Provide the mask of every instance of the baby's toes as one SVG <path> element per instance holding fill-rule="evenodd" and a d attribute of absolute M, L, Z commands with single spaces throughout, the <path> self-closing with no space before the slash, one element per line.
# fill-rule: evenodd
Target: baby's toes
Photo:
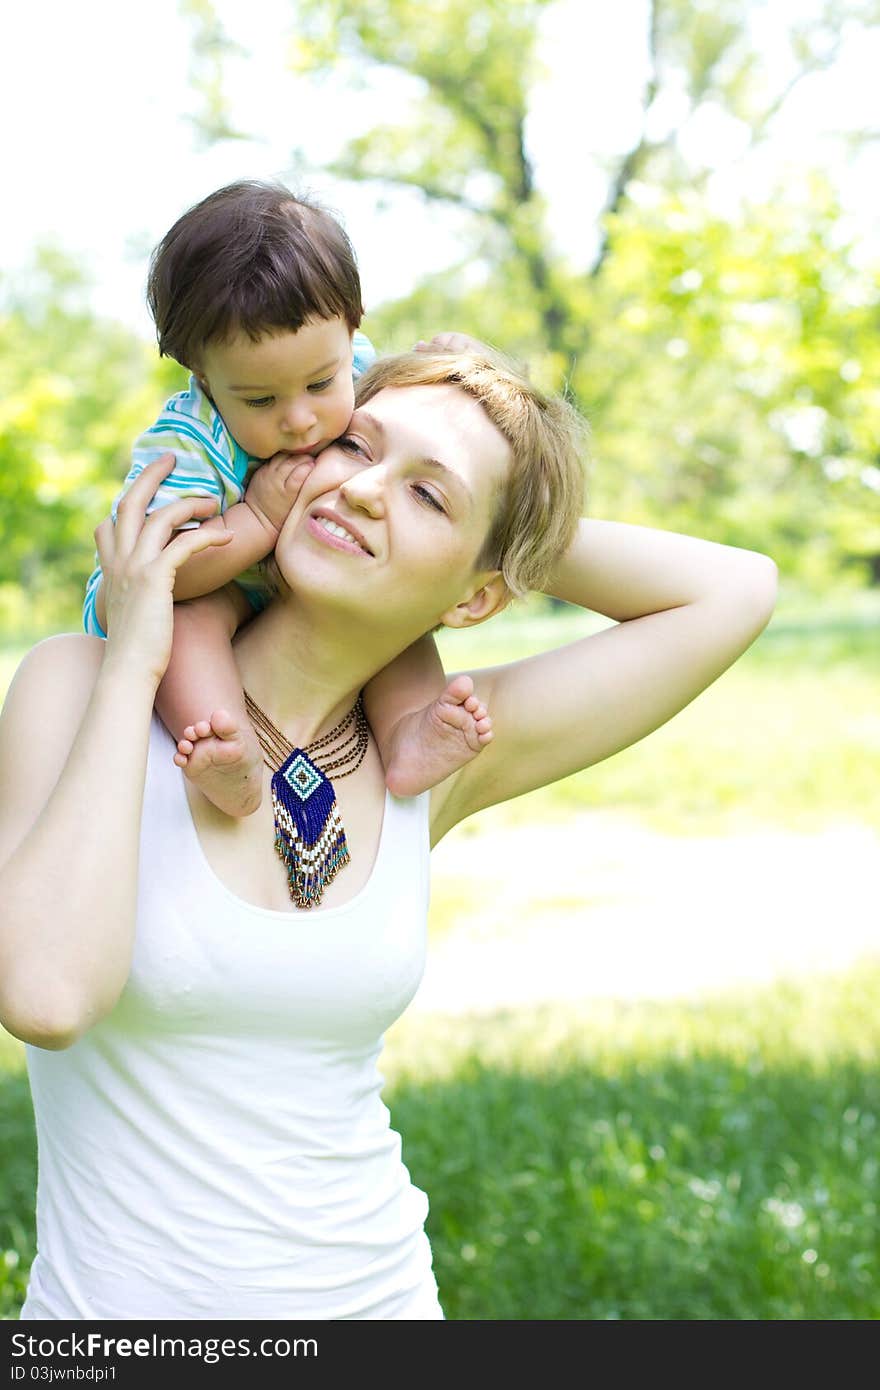
<path fill-rule="evenodd" d="M 206 720 L 200 720 L 193 727 L 193 738 L 203 739 L 212 736 L 213 730 L 210 721 Z"/>
<path fill-rule="evenodd" d="M 460 703 L 466 703 L 467 699 L 473 695 L 473 681 L 471 677 L 466 675 L 459 675 L 448 685 L 446 693 L 448 698 Z"/>
<path fill-rule="evenodd" d="M 480 719 L 475 722 L 475 727 L 478 734 L 484 734 L 490 732 L 492 729 L 492 720 L 487 716 Z"/>
<path fill-rule="evenodd" d="M 436 721 L 458 727 L 470 717 L 465 710 L 464 706 L 461 702 L 450 699 L 448 690 L 429 707 L 431 717 Z"/>
<path fill-rule="evenodd" d="M 232 715 L 224 709 L 218 709 L 213 712 L 208 726 L 211 733 L 223 739 L 231 739 L 238 733 L 239 729 L 238 723 Z"/>
<path fill-rule="evenodd" d="M 189 731 L 185 731 L 184 737 L 179 740 L 177 744 L 178 753 L 187 758 L 193 752 L 194 744 L 192 740 L 188 735 Z M 193 738 L 195 737 L 193 730 Z"/>
<path fill-rule="evenodd" d="M 459 705 L 445 706 L 443 722 L 450 727 L 460 731 L 466 730 L 471 722 L 471 718 L 463 708 Z"/>

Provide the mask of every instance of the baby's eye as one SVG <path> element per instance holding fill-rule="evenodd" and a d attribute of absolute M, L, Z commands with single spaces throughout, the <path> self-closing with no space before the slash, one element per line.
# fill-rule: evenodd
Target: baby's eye
<path fill-rule="evenodd" d="M 332 384 L 335 379 L 335 374 L 321 381 L 309 385 L 307 389 L 312 393 L 318 393 L 324 391 Z"/>
<path fill-rule="evenodd" d="M 248 407 L 257 408 L 265 407 L 272 403 L 275 397 L 269 396 L 256 399 L 246 399 L 245 403 Z"/>
<path fill-rule="evenodd" d="M 413 491 L 424 505 L 429 505 L 434 509 L 445 514 L 445 508 L 434 493 L 420 484 L 414 484 Z"/>

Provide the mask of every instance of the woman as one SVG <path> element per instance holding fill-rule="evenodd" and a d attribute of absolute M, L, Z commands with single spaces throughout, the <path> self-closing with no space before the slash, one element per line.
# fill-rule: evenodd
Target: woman
<path fill-rule="evenodd" d="M 206 510 L 187 500 L 144 519 L 146 505 L 169 465 L 153 465 L 130 491 L 113 530 L 105 521 L 96 534 L 108 587 L 109 641 L 61 636 L 35 647 L 17 673 L 0 726 L 0 1018 L 27 1044 L 40 1147 L 37 1254 L 24 1318 L 442 1318 L 423 1225 L 427 1204 L 403 1167 L 375 1072 L 383 1033 L 414 995 L 424 965 L 427 846 L 475 811 L 581 770 L 646 735 L 689 702 L 745 650 L 767 623 L 775 598 L 775 566 L 766 556 L 645 528 L 581 520 L 573 536 L 571 442 L 561 415 L 512 372 L 469 355 L 415 354 L 382 362 L 363 378 L 349 435 L 321 454 L 280 534 L 275 554 L 283 595 L 239 635 L 235 651 L 246 690 L 276 739 L 265 746 L 273 772 L 291 748 L 306 749 L 321 772 L 321 741 L 345 720 L 366 680 L 438 623 L 465 628 L 493 616 L 529 573 L 553 595 L 615 619 L 618 625 L 546 654 L 478 674 L 479 692 L 493 719 L 495 740 L 433 791 L 407 801 L 387 794 L 374 744 L 330 769 L 351 861 L 328 879 L 317 907 L 298 909 L 275 851 L 272 802 L 244 821 L 225 818 L 186 783 L 172 763 L 173 743 L 151 713 L 171 645 L 171 598 L 176 567 L 214 539 L 206 531 L 171 531 Z"/>

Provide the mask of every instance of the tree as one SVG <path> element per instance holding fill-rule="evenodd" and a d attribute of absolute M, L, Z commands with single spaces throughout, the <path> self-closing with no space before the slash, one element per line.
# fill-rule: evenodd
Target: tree
<path fill-rule="evenodd" d="M 817 177 L 804 194 L 781 188 L 778 202 L 759 206 L 744 198 L 738 213 L 720 217 L 707 194 L 714 167 L 687 136 L 709 113 L 735 124 L 747 135 L 745 159 L 772 136 L 774 122 L 801 82 L 834 64 L 845 35 L 877 18 L 877 3 L 807 4 L 795 24 L 776 35 L 773 64 L 764 62 L 759 29 L 762 8 L 731 0 L 651 0 L 645 7 L 646 78 L 635 139 L 609 168 L 595 256 L 586 270 L 575 271 L 556 253 L 546 206 L 537 188 L 527 137 L 531 93 L 537 73 L 537 32 L 549 0 L 518 0 L 474 6 L 461 0 L 297 0 L 295 61 L 298 72 L 368 68 L 412 79 L 413 95 L 399 123 L 369 128 L 347 145 L 331 172 L 379 187 L 416 187 L 431 202 L 454 207 L 470 217 L 474 235 L 460 266 L 427 279 L 411 295 L 372 314 L 369 326 L 383 346 L 406 346 L 434 326 L 457 326 L 515 352 L 547 388 L 565 387 L 593 419 L 596 460 L 593 506 L 648 523 L 698 529 L 734 544 L 753 545 L 758 534 L 785 566 L 824 581 L 842 562 L 862 563 L 870 577 L 880 573 L 880 521 L 874 439 L 877 408 L 870 386 L 878 298 L 869 271 L 857 269 L 839 234 L 840 211 L 828 183 Z M 483 282 L 473 287 L 473 261 L 483 263 Z"/>
<path fill-rule="evenodd" d="M 417 91 L 398 124 L 373 126 L 352 140 L 330 169 L 339 176 L 387 187 L 415 187 L 432 201 L 456 208 L 472 216 L 477 253 L 492 272 L 527 290 L 543 344 L 558 360 L 559 375 L 583 348 L 585 323 L 573 308 L 570 278 L 555 252 L 545 202 L 538 190 L 527 136 L 531 95 L 538 72 L 537 40 L 541 21 L 553 0 L 394 0 L 293 0 L 294 66 L 298 72 L 371 68 L 412 79 Z M 644 36 L 648 62 L 637 137 L 609 169 L 597 251 L 587 276 L 600 277 L 611 252 L 610 229 L 637 181 L 671 191 L 703 185 L 712 169 L 685 146 L 686 133 L 711 109 L 748 127 L 752 146 L 765 140 L 777 115 L 800 82 L 833 63 L 848 26 L 869 24 L 879 16 L 876 0 L 848 0 L 804 6 L 804 16 L 776 40 L 785 43 L 768 72 L 753 25 L 763 7 L 728 0 L 646 0 Z M 590 134 L 576 129 L 559 135 L 583 146 L 584 163 L 589 161 Z"/>
<path fill-rule="evenodd" d="M 566 390 L 591 416 L 596 437 L 593 506 L 658 525 L 690 527 L 740 545 L 761 543 L 797 571 L 823 579 L 843 564 L 880 577 L 875 398 L 871 386 L 878 299 L 874 272 L 846 246 L 833 189 L 819 177 L 804 192 L 781 181 L 773 200 L 755 201 L 742 177 L 739 209 L 720 214 L 713 199 L 714 145 L 692 137 L 709 122 L 740 134 L 742 172 L 773 136 L 776 123 L 800 86 L 834 66 L 843 48 L 880 19 L 879 0 L 807 0 L 795 11 L 742 0 L 643 0 L 643 30 L 634 39 L 646 57 L 640 107 L 630 144 L 608 159 L 591 263 L 573 268 L 559 252 L 529 146 L 529 113 L 539 69 L 538 33 L 551 0 L 291 0 L 292 68 L 297 75 L 335 72 L 355 87 L 365 72 L 401 84 L 400 117 L 364 130 L 348 143 L 329 172 L 383 189 L 419 189 L 429 203 L 456 209 L 466 224 L 459 264 L 422 282 L 412 294 L 371 314 L 367 327 L 383 348 L 404 347 L 436 327 L 458 327 L 520 356 L 541 386 Z M 206 50 L 223 59 L 216 12 L 209 0 L 186 0 Z M 558 132 L 589 161 L 593 142 L 572 113 L 571 127 Z M 838 131 L 848 148 L 873 133 Z M 212 82 L 207 116 L 218 109 L 218 81 Z"/>

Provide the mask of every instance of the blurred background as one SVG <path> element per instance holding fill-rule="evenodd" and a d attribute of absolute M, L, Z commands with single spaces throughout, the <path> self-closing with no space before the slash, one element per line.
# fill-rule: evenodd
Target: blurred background
<path fill-rule="evenodd" d="M 128 446 L 185 374 L 157 356 L 143 297 L 148 252 L 184 208 L 235 177 L 279 178 L 338 213 L 358 249 L 368 313 L 364 328 L 382 352 L 454 327 L 517 355 L 544 387 L 567 392 L 592 422 L 588 512 L 769 552 L 781 568 L 780 604 L 768 630 L 732 670 L 665 728 L 599 767 L 474 819 L 438 847 L 429 971 L 415 1006 L 387 1038 L 388 1096 L 413 1176 L 432 1196 L 431 1233 L 446 1315 L 456 1318 L 841 1318 L 878 1316 L 878 845 L 880 841 L 880 418 L 878 0 L 619 0 L 614 7 L 585 0 L 152 0 L 150 6 L 35 1 L 7 16 L 2 104 L 7 208 L 0 234 L 0 693 L 34 640 L 77 626 L 94 531 L 126 473 Z M 15 1317 L 33 1248 L 33 1131 L 21 1047 L 6 1037 L 0 1059 L 0 1313 Z M 441 639 L 446 668 L 507 660 L 578 636 L 601 622 L 536 597 L 477 633 Z"/>

